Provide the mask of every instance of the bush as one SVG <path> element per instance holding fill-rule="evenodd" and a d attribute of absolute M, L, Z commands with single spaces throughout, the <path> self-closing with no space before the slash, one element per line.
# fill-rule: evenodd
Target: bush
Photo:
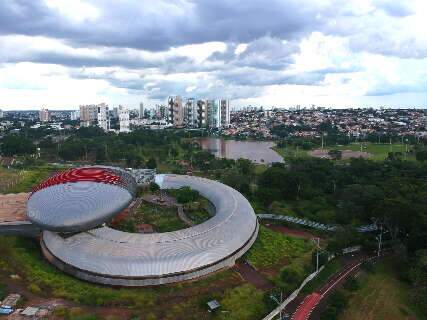
<path fill-rule="evenodd" d="M 41 294 L 42 292 L 42 291 L 38 285 L 34 283 L 32 283 L 28 285 L 28 290 L 33 293 L 36 294 Z"/>
<path fill-rule="evenodd" d="M 261 225 L 257 239 L 249 251 L 245 254 L 245 258 L 256 267 L 266 267 L 271 266 L 288 257 L 297 257 L 311 249 L 302 239 L 293 238 L 277 232 L 275 232 Z"/>
<path fill-rule="evenodd" d="M 176 198 L 178 203 L 184 204 L 185 203 L 196 201 L 199 196 L 199 192 L 188 187 L 183 187 L 179 189 L 178 188 Z"/>

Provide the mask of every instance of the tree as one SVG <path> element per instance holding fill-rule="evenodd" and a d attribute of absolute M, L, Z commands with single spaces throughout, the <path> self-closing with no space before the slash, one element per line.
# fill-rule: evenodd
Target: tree
<path fill-rule="evenodd" d="M 149 187 L 150 191 L 154 193 L 155 192 L 159 190 L 160 190 L 160 188 L 158 184 L 154 182 L 151 182 L 149 185 Z"/>
<path fill-rule="evenodd" d="M 150 157 L 146 163 L 146 167 L 150 169 L 154 169 L 157 168 L 157 163 L 155 158 L 151 157 Z"/>
<path fill-rule="evenodd" d="M 416 159 L 419 161 L 423 162 L 427 160 L 427 149 L 425 148 L 422 149 L 417 151 L 416 154 Z"/>
<path fill-rule="evenodd" d="M 3 138 L 1 148 L 2 154 L 7 156 L 20 155 L 24 155 L 33 154 L 35 150 L 35 146 L 33 144 L 30 140 L 18 135 L 10 134 Z"/>
<path fill-rule="evenodd" d="M 177 202 L 182 204 L 191 202 L 196 201 L 199 195 L 199 192 L 195 190 L 193 190 L 189 187 L 183 187 L 177 190 Z"/>

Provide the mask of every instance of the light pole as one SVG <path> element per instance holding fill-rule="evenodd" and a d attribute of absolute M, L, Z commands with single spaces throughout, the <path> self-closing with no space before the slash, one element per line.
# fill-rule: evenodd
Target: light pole
<path fill-rule="evenodd" d="M 380 253 L 382 244 L 382 232 L 383 228 L 381 223 L 380 228 L 380 234 L 378 239 L 377 237 L 378 241 L 378 251 L 377 256 L 380 257 Z"/>
<path fill-rule="evenodd" d="M 317 244 L 316 253 L 316 273 L 318 273 L 319 269 L 319 255 L 320 243 L 320 239 L 318 236 L 317 238 L 313 238 L 313 241 Z"/>

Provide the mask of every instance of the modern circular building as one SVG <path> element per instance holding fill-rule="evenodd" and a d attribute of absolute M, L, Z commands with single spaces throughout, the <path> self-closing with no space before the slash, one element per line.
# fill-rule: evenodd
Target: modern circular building
<path fill-rule="evenodd" d="M 196 278 L 230 266 L 250 248 L 257 236 L 259 226 L 255 213 L 246 198 L 237 191 L 221 183 L 204 178 L 170 174 L 154 176 L 157 183 L 162 189 L 175 189 L 187 186 L 197 191 L 211 202 L 216 213 L 208 220 L 196 226 L 172 232 L 148 234 L 127 233 L 99 225 L 118 213 L 132 201 L 135 193 L 135 183 L 127 172 L 119 169 L 104 167 L 75 169 L 49 179 L 40 185 L 30 197 L 28 204 L 28 214 L 33 222 L 43 229 L 41 243 L 43 252 L 46 258 L 59 269 L 81 279 L 102 284 L 122 286 L 135 286 L 156 285 L 181 281 Z M 79 232 L 74 234 L 62 232 Z"/>
<path fill-rule="evenodd" d="M 131 203 L 135 195 L 136 184 L 131 175 L 122 169 L 107 167 L 84 167 L 66 171 L 51 177 L 34 188 L 27 201 L 27 216 L 32 223 L 44 230 L 63 232 L 74 232 L 87 230 L 97 226 L 119 213 Z"/>

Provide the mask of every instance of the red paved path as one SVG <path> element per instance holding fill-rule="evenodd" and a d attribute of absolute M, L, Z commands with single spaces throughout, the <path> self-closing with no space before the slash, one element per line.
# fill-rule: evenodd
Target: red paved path
<path fill-rule="evenodd" d="M 321 295 L 315 292 L 307 296 L 303 301 L 294 314 L 292 318 L 292 320 L 304 320 L 308 319 L 313 309 L 321 299 Z"/>

